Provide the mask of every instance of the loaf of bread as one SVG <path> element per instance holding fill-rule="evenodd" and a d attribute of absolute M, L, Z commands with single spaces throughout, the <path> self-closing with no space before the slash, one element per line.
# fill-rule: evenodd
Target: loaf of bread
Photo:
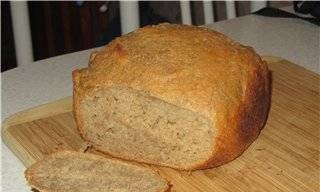
<path fill-rule="evenodd" d="M 202 27 L 167 24 L 144 27 L 114 40 L 100 51 L 92 54 L 90 59 L 88 68 L 73 71 L 74 93 L 74 114 L 78 128 L 83 138 L 92 144 L 95 149 L 109 154 L 115 157 L 185 170 L 203 169 L 221 165 L 238 157 L 257 137 L 266 120 L 270 98 L 268 69 L 266 65 L 251 47 L 244 46 L 215 31 Z"/>
<path fill-rule="evenodd" d="M 123 192 L 164 192 L 169 190 L 168 182 L 156 173 L 150 169 L 128 163 L 118 160 L 108 159 L 97 155 L 85 153 L 68 151 L 63 151 L 52 154 L 28 168 L 25 172 L 25 176 L 29 184 L 34 190 L 42 192 Z"/>

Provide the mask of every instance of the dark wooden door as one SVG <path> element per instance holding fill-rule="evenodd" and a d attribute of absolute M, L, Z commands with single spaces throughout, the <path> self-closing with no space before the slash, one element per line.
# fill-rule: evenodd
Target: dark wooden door
<path fill-rule="evenodd" d="M 103 12 L 98 10 L 106 1 L 81 1 L 81 5 L 76 1 L 62 2 L 64 1 L 29 1 L 28 4 L 30 25 L 32 40 L 33 56 L 35 61 L 63 54 L 74 52 L 91 48 L 101 46 L 106 44 L 116 37 L 121 35 L 120 22 L 119 5 L 119 1 L 107 1 L 107 10 Z M 1 61 L 2 65 L 7 67 L 12 63 L 12 67 L 16 66 L 14 51 L 14 46 L 12 33 L 12 29 L 3 24 L 10 22 L 10 1 L 2 4 L 6 4 L 7 12 L 7 17 L 1 17 L 6 20 L 2 24 L 2 30 L 6 29 L 5 33 L 2 33 L 2 40 L 9 40 L 1 42 L 7 44 L 1 46 L 7 48 L 7 60 L 3 57 Z M 151 24 L 170 21 L 154 13 L 155 7 L 150 6 L 150 2 L 144 1 L 139 2 L 140 14 L 140 25 L 143 26 Z"/>
<path fill-rule="evenodd" d="M 11 16 L 10 7 L 10 2 L 8 1 L 2 1 L 1 4 L 1 72 L 11 69 L 17 66 L 15 53 L 14 42 L 13 32 Z"/>
<path fill-rule="evenodd" d="M 108 10 L 100 13 L 99 8 L 106 2 L 102 1 L 97 2 L 93 1 L 83 2 L 81 6 L 74 1 L 65 2 L 59 1 L 43 1 L 41 2 L 28 2 L 31 28 L 32 34 L 32 40 L 34 55 L 34 59 L 38 60 L 54 56 L 95 47 L 104 44 L 102 37 L 108 28 L 108 24 L 118 13 L 118 2 L 114 2 L 108 3 Z M 120 33 L 120 29 L 116 30 Z"/>

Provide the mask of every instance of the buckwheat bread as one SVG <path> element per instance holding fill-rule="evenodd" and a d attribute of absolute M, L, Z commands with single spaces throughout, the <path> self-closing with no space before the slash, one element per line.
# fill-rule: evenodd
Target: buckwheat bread
<path fill-rule="evenodd" d="M 266 65 L 251 47 L 244 46 L 215 31 L 202 27 L 168 24 L 162 24 L 154 26 L 148 26 L 137 30 L 124 36 L 117 38 L 100 51 L 91 55 L 88 68 L 73 71 L 74 93 L 74 114 L 80 134 L 98 150 L 120 158 L 170 167 L 183 170 L 203 169 L 222 165 L 236 158 L 256 139 L 266 120 L 270 98 L 268 69 Z"/>
<path fill-rule="evenodd" d="M 167 181 L 162 178 L 150 169 L 128 163 L 118 160 L 108 159 L 97 155 L 85 153 L 68 151 L 62 151 L 53 154 L 34 164 L 25 171 L 25 176 L 30 186 L 34 189 L 41 192 L 121 192 L 166 192 L 169 188 Z"/>

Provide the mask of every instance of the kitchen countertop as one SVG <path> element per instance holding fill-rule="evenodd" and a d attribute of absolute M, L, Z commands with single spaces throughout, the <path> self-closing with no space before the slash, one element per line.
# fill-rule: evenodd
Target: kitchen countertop
<path fill-rule="evenodd" d="M 281 57 L 300 65 L 319 74 L 320 72 L 320 38 L 320 27 L 299 19 L 274 18 L 252 15 L 246 16 L 211 24 L 207 26 L 225 34 L 235 40 L 252 47 L 261 55 L 269 55 Z M 70 96 L 72 92 L 71 71 L 77 68 L 81 68 L 87 65 L 89 54 L 98 48 L 87 50 L 55 57 L 39 61 L 4 72 L 1 77 L 2 85 L 2 106 L 1 117 L 2 121 L 9 116 L 19 111 L 65 97 Z M 30 191 L 25 182 L 23 174 L 25 168 L 22 164 L 6 146 L 2 142 L 1 158 L 2 168 L 1 172 L 2 178 L 2 191 L 11 192 L 23 192 Z"/>

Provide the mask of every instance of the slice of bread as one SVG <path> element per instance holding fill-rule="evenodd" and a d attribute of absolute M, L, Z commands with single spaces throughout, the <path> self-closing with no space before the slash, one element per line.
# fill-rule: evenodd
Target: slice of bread
<path fill-rule="evenodd" d="M 42 160 L 34 164 L 25 171 L 25 176 L 30 186 L 37 191 L 44 192 L 127 192 L 163 192 L 168 191 L 169 187 L 167 181 L 159 176 L 157 173 L 150 169 L 118 160 L 105 158 L 101 156 L 92 154 L 70 151 L 62 151 L 60 152 L 54 153 L 46 157 Z"/>
<path fill-rule="evenodd" d="M 94 148 L 116 157 L 185 170 L 201 169 L 219 166 L 236 158 L 256 139 L 266 120 L 270 98 L 268 69 L 266 65 L 251 47 L 247 47 L 233 41 L 219 33 L 203 27 L 167 24 L 145 27 L 114 40 L 99 52 L 92 54 L 88 68 L 73 71 L 74 93 L 74 114 L 78 128 L 83 138 L 92 144 Z"/>

